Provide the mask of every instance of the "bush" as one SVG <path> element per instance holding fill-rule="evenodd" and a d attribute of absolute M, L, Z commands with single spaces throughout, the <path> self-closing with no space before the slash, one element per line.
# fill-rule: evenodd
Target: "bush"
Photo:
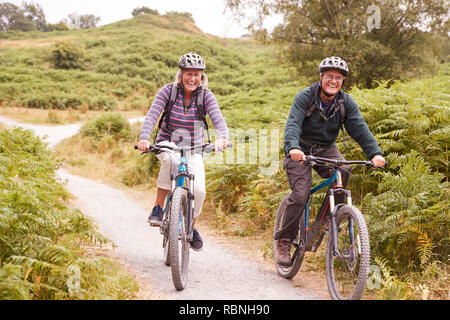
<path fill-rule="evenodd" d="M 129 121 L 121 115 L 117 113 L 108 113 L 102 115 L 95 119 L 88 122 L 83 125 L 80 131 L 82 136 L 87 137 L 91 137 L 99 139 L 105 136 L 111 136 L 117 139 L 129 140 L 132 139 L 131 131 Z"/>
<path fill-rule="evenodd" d="M 51 51 L 51 54 L 49 59 L 53 66 L 58 69 L 83 69 L 82 64 L 82 58 L 84 57 L 84 53 L 83 49 L 76 45 L 71 42 L 65 41 L 67 42 L 60 42 L 56 43 Z"/>

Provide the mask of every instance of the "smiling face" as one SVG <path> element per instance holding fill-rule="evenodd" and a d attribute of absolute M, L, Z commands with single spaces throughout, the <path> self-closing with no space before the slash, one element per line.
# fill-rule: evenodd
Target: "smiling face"
<path fill-rule="evenodd" d="M 184 88 L 185 91 L 189 93 L 193 93 L 201 83 L 203 72 L 202 70 L 196 69 L 184 69 L 182 73 L 182 81 Z"/>
<path fill-rule="evenodd" d="M 321 82 L 321 86 L 323 91 L 328 94 L 334 96 L 338 93 L 342 86 L 344 78 L 345 78 L 343 74 L 339 71 L 335 69 L 331 69 L 323 72 L 320 78 Z"/>

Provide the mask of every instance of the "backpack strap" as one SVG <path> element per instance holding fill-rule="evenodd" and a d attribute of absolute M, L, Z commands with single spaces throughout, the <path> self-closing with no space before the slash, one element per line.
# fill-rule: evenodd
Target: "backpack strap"
<path fill-rule="evenodd" d="M 208 139 L 208 143 L 211 143 L 210 138 L 208 125 L 206 119 L 206 113 L 204 107 L 204 103 L 205 89 L 201 89 L 198 94 L 196 102 L 198 110 L 199 110 L 201 120 L 203 121 L 207 134 Z"/>
<path fill-rule="evenodd" d="M 312 98 L 309 105 L 306 113 L 306 117 L 310 117 L 313 112 L 317 107 L 316 99 L 320 83 L 318 81 L 310 86 L 310 89 L 312 94 Z"/>
<path fill-rule="evenodd" d="M 345 148 L 345 133 L 343 125 L 346 119 L 345 108 L 345 101 L 344 99 L 340 99 L 338 100 L 337 101 L 338 107 L 340 114 L 340 129 L 342 133 L 343 144 Z"/>
<path fill-rule="evenodd" d="M 340 99 L 336 101 L 339 109 L 340 115 L 340 122 L 341 126 L 345 121 L 346 119 L 345 106 L 345 101 L 344 99 Z"/>
<path fill-rule="evenodd" d="M 161 127 L 163 120 L 165 120 L 167 124 L 170 116 L 170 112 L 173 106 L 174 105 L 178 95 L 178 89 L 175 83 L 173 83 L 172 86 L 170 96 L 168 102 L 167 102 L 162 115 L 159 121 L 158 125 L 158 129 L 155 135 L 154 142 L 155 144 L 157 136 Z"/>

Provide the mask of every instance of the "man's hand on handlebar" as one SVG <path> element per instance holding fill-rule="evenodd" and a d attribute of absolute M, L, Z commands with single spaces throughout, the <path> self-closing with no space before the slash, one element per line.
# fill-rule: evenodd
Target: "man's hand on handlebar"
<path fill-rule="evenodd" d="M 371 160 L 372 163 L 374 167 L 384 167 L 386 163 L 385 158 L 380 155 L 375 155 Z"/>
<path fill-rule="evenodd" d="M 300 150 L 298 149 L 293 149 L 289 150 L 289 155 L 290 155 L 292 160 L 297 161 L 306 160 L 305 154 Z"/>

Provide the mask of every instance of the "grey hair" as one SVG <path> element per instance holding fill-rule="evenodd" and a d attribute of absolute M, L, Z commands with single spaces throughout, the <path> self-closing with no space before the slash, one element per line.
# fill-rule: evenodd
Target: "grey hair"
<path fill-rule="evenodd" d="M 180 68 L 177 72 L 175 76 L 175 81 L 174 81 L 176 86 L 180 83 L 182 83 L 182 73 L 183 69 Z M 203 71 L 201 83 L 202 89 L 207 89 L 208 87 L 208 79 L 205 73 Z"/>

